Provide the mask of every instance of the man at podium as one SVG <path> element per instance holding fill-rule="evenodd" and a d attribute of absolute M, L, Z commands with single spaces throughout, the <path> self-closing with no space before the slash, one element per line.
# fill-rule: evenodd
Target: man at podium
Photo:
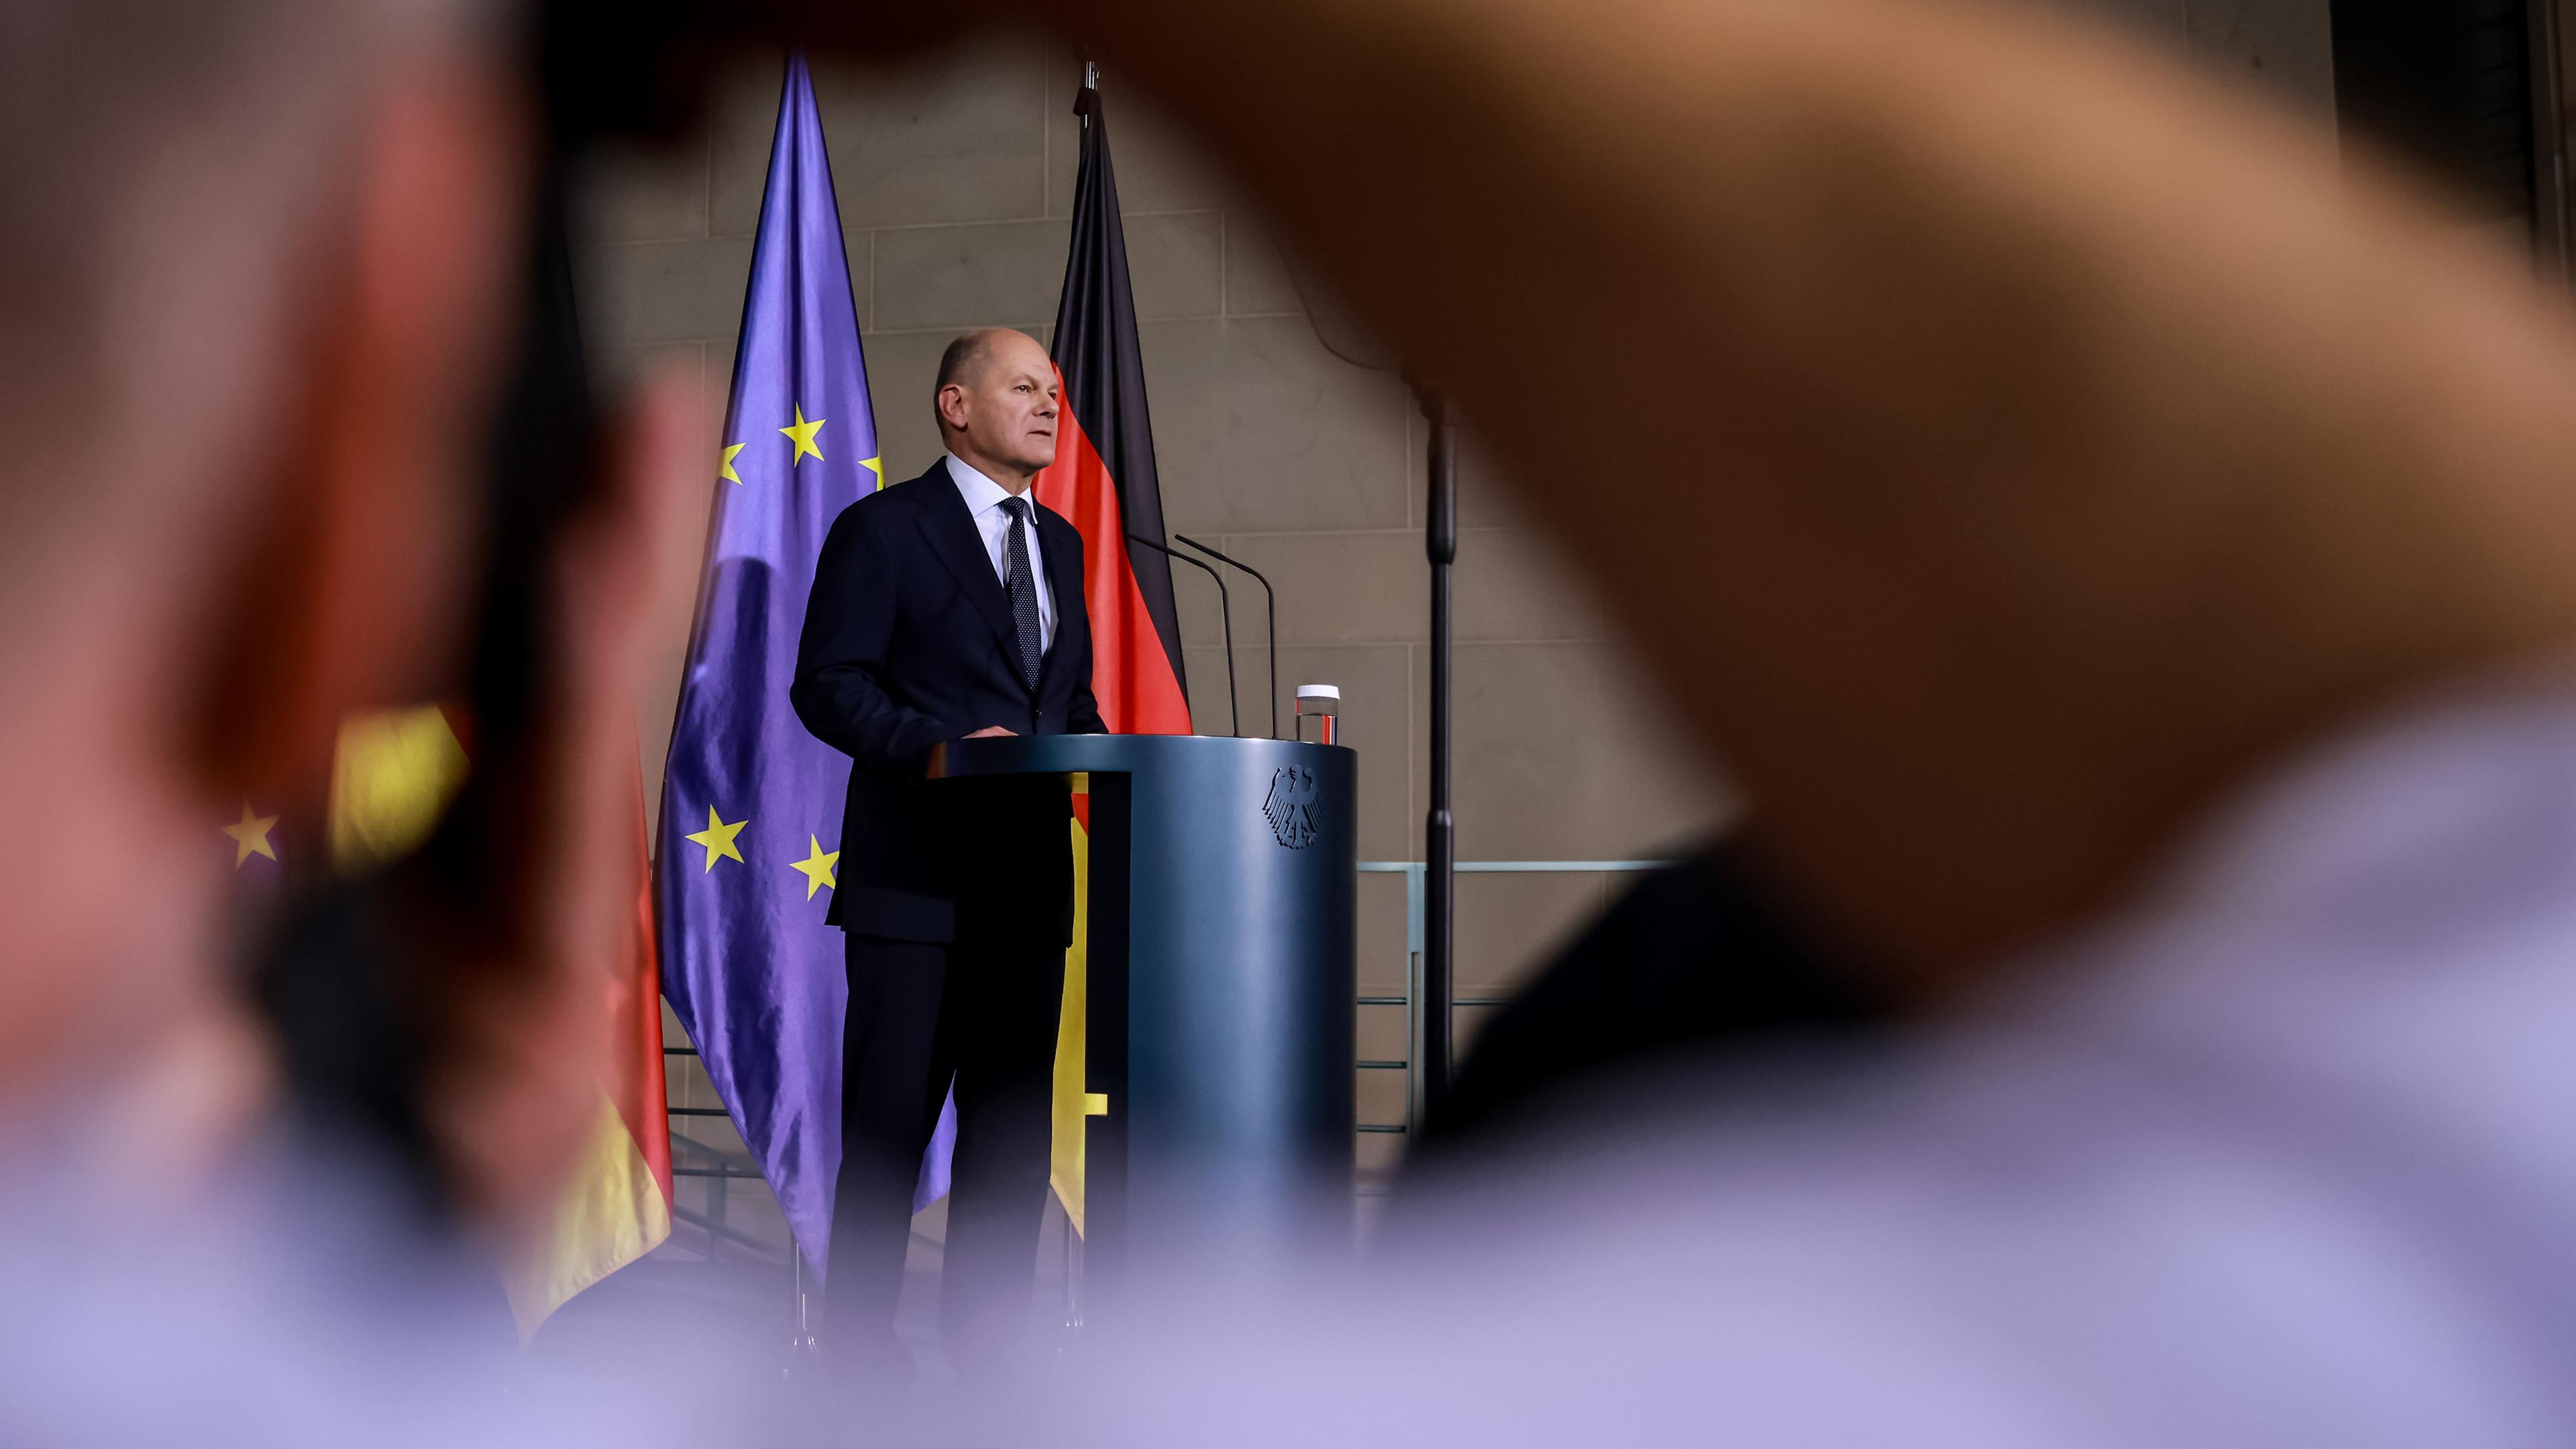
<path fill-rule="evenodd" d="M 958 337 L 942 355 L 933 400 L 946 452 L 919 477 L 860 499 L 837 518 L 823 545 L 801 637 L 792 704 L 811 733 L 851 756 L 839 885 L 829 919 L 845 931 L 849 993 L 844 1042 L 843 1150 L 831 1239 L 824 1348 L 853 1376 L 902 1377 L 912 1362 L 893 1332 L 919 1167 L 952 1084 L 958 1116 L 940 1313 L 944 1345 L 961 1369 L 991 1363 L 1028 1324 L 1036 1242 L 1047 1188 L 1051 1075 L 1072 906 L 1067 793 L 1061 784 L 1023 778 L 925 783 L 934 749 L 960 737 L 1104 732 L 1091 688 L 1092 644 L 1084 602 L 1082 540 L 1070 522 L 1034 502 L 1030 485 L 1055 456 L 1059 382 L 1047 353 L 1025 333 L 991 328 Z"/>

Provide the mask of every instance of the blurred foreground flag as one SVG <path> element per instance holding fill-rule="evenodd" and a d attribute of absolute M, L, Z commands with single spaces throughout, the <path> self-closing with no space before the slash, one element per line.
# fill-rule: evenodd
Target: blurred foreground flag
<path fill-rule="evenodd" d="M 504 1281 L 523 1342 L 565 1301 L 660 1245 L 671 1233 L 674 1200 L 657 965 L 639 758 L 632 853 L 625 862 L 636 893 L 617 960 L 621 973 L 602 984 L 609 1025 L 609 1058 L 591 1129 L 542 1232 L 510 1265 Z"/>
<path fill-rule="evenodd" d="M 637 902 L 624 931 L 614 976 L 598 983 L 612 1044 L 593 1124 L 549 1219 L 505 1268 L 505 1288 L 523 1340 L 573 1295 L 652 1250 L 670 1235 L 672 1194 L 658 987 L 647 880 L 639 767 L 635 809 L 635 849 L 626 864 Z M 405 855 L 424 843 L 465 782 L 470 762 L 459 732 L 442 709 L 425 706 L 363 714 L 343 723 L 335 751 L 328 824 L 333 867 L 344 874 L 361 871 Z"/>
<path fill-rule="evenodd" d="M 710 543 L 667 764 L 656 861 L 666 994 L 751 1155 L 773 1190 L 808 1264 L 823 1272 L 840 1147 L 841 1044 L 846 996 L 842 938 L 825 920 L 835 882 L 849 759 L 807 734 L 788 704 L 798 640 L 820 546 L 835 516 L 882 480 L 838 212 L 808 67 L 799 54 L 787 66 L 715 477 Z"/>

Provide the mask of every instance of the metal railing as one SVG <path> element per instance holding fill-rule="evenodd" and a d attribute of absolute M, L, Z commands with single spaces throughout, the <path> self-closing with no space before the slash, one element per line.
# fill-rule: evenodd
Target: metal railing
<path fill-rule="evenodd" d="M 700 1118 L 727 1118 L 723 1107 L 670 1107 L 675 1178 L 702 1179 L 709 1184 L 705 1213 L 675 1206 L 675 1219 L 703 1233 L 710 1262 L 732 1253 L 780 1267 L 790 1266 L 785 1254 L 734 1226 L 730 1215 L 732 1183 L 743 1180 L 761 1181 L 761 1174 L 748 1157 L 703 1143 L 684 1133 L 680 1124 Z M 1360 1058 L 1354 1064 L 1359 1071 L 1400 1071 L 1406 1074 L 1405 1108 L 1402 1122 L 1356 1122 L 1355 1135 L 1409 1135 L 1417 1129 L 1424 1094 L 1419 1072 L 1421 972 L 1426 910 L 1425 863 L 1417 861 L 1362 861 L 1356 867 L 1361 874 L 1405 876 L 1406 920 L 1401 994 L 1358 994 L 1354 1008 L 1404 1007 L 1406 1055 L 1399 1059 Z M 1541 861 L 1460 861 L 1455 868 L 1459 874 L 1630 874 L 1658 869 L 1667 862 L 1638 860 Z M 1506 1006 L 1512 998 L 1503 994 L 1454 997 L 1452 1007 Z M 696 1057 L 694 1047 L 666 1046 L 665 1057 Z"/>
<path fill-rule="evenodd" d="M 1421 1022 L 1416 1006 L 1422 995 L 1421 968 L 1426 926 L 1426 862 L 1416 861 L 1361 861 L 1356 868 L 1362 874 L 1402 874 L 1406 883 L 1406 931 L 1403 977 L 1406 989 L 1399 995 L 1359 995 L 1356 1007 L 1405 1007 L 1407 1054 L 1403 1060 L 1359 1060 L 1357 1067 L 1363 1070 L 1398 1070 L 1406 1073 L 1404 1120 L 1400 1123 L 1356 1123 L 1359 1134 L 1410 1134 L 1418 1128 L 1425 1092 L 1419 1073 Z M 1453 868 L 1460 874 L 1627 874 L 1655 870 L 1667 862 L 1638 860 L 1541 861 L 1458 861 Z M 1508 1005 L 1510 996 L 1454 996 L 1451 1007 Z"/>

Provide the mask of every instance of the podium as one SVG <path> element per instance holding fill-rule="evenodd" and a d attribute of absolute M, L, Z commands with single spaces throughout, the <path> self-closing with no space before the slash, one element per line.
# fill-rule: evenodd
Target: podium
<path fill-rule="evenodd" d="M 1087 1119 L 1084 1272 L 1093 1295 L 1134 1271 L 1170 1270 L 1196 1258 L 1271 1259 L 1349 1236 L 1354 1149 L 1356 938 L 1356 754 L 1345 747 L 1212 736 L 1064 735 L 951 741 L 940 778 L 1087 773 L 1090 792 L 1086 1086 L 1106 1110 Z"/>

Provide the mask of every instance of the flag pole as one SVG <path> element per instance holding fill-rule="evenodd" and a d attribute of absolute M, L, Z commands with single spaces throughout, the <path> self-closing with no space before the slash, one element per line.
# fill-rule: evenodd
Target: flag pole
<path fill-rule="evenodd" d="M 789 1363 L 782 1376 L 792 1380 L 801 1369 L 818 1359 L 819 1348 L 810 1324 L 807 1277 L 802 1248 L 794 1243 L 791 1232 L 790 1252 L 794 1268 L 794 1288 L 797 1322 Z"/>

